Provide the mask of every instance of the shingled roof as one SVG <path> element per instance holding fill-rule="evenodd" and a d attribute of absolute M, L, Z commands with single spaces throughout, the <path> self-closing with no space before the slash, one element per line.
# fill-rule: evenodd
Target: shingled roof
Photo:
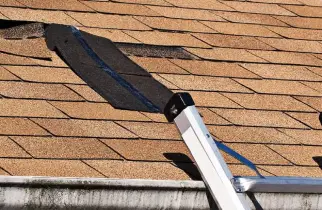
<path fill-rule="evenodd" d="M 246 1 L 210 0 L 115 0 L 105 1 L 51 0 L 0 0 L 0 21 L 13 20 L 72 25 L 90 33 L 110 39 L 116 43 L 141 44 L 139 48 L 124 50 L 130 58 L 151 73 L 153 77 L 175 92 L 186 91 L 192 95 L 206 124 L 214 136 L 255 163 L 263 174 L 269 176 L 304 176 L 321 177 L 322 173 L 317 163 L 322 154 L 322 127 L 319 121 L 319 112 L 322 108 L 322 2 L 318 0 L 250 0 Z M 92 177 L 158 179 L 197 179 L 189 173 L 195 169 L 188 151 L 174 125 L 168 123 L 163 115 L 115 109 L 84 82 L 53 52 L 48 49 L 42 36 L 36 31 L 25 30 L 25 35 L 17 35 L 17 30 L 2 29 L 0 33 L 0 175 Z M 252 171 L 224 153 L 224 156 L 234 175 L 255 175 Z M 158 55 L 152 54 L 147 46 L 167 47 Z M 179 54 L 183 52 L 191 56 L 184 59 Z"/>

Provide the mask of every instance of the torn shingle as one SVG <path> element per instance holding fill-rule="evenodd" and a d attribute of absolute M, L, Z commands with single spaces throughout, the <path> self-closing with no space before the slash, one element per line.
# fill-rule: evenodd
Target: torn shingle
<path fill-rule="evenodd" d="M 30 23 L 26 24 L 22 24 L 17 26 L 11 27 L 4 29 L 0 29 L 0 38 L 11 39 L 21 39 L 38 37 L 42 37 L 44 34 L 44 24 L 40 23 Z M 2 25 L 4 20 L 1 20 L 0 23 Z"/>
<path fill-rule="evenodd" d="M 155 57 L 168 58 L 187 59 L 194 59 L 195 57 L 180 47 L 164 46 L 148 45 L 134 44 L 122 43 L 118 43 L 120 44 L 116 44 L 118 48 L 128 55 L 133 55 L 143 57 Z"/>

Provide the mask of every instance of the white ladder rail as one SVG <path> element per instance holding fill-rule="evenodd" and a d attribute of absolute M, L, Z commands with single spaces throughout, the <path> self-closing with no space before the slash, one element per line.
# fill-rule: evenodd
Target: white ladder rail
<path fill-rule="evenodd" d="M 170 122 L 174 121 L 183 139 L 195 161 L 198 169 L 204 181 L 215 201 L 222 210 L 249 210 L 251 209 L 246 200 L 246 194 L 236 192 L 232 182 L 233 182 L 234 178 L 222 156 L 215 142 L 206 127 L 192 100 L 190 95 L 186 93 L 176 93 L 170 100 L 165 109 L 165 115 Z"/>

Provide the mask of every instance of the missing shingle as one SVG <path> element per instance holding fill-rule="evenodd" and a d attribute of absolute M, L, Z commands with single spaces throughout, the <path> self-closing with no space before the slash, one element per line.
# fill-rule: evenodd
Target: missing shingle
<path fill-rule="evenodd" d="M 130 110 L 150 112 L 162 112 L 165 105 L 168 100 L 172 95 L 172 91 L 167 88 L 156 80 L 147 72 L 143 68 L 136 64 L 121 52 L 117 46 L 110 40 L 81 31 L 74 27 L 52 24 L 46 28 L 45 37 L 48 48 L 55 51 L 71 68 L 78 76 L 84 80 L 87 84 L 104 98 L 115 108 Z"/>
<path fill-rule="evenodd" d="M 21 39 L 32 38 L 43 37 L 44 35 L 44 30 L 45 26 L 43 23 L 39 23 L 20 21 L 16 21 L 0 20 L 0 38 L 9 39 Z"/>
<path fill-rule="evenodd" d="M 139 44 L 121 43 L 117 43 L 116 46 L 124 53 L 128 55 L 133 55 L 143 57 L 163 57 L 167 58 L 186 59 L 193 59 L 196 57 L 191 54 L 180 47 L 166 46 L 147 45 L 143 44 Z"/>

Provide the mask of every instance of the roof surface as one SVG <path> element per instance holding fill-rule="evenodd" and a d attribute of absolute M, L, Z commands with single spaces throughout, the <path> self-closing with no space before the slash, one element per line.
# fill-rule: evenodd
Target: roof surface
<path fill-rule="evenodd" d="M 74 25 L 85 31 L 122 43 L 130 43 L 182 47 L 194 59 L 179 59 L 175 52 L 168 52 L 156 57 L 143 45 L 140 54 L 128 53 L 130 58 L 146 69 L 159 81 L 174 91 L 187 91 L 191 93 L 209 129 L 214 136 L 255 163 L 264 175 L 322 177 L 321 170 L 312 157 L 322 157 L 322 127 L 319 121 L 319 112 L 322 108 L 322 5 L 321 0 L 251 0 L 247 1 L 185 0 L 115 0 L 111 1 L 43 0 L 0 0 L 0 20 L 23 20 Z M 115 109 L 79 78 L 68 67 L 55 53 L 47 49 L 44 38 L 26 37 L 22 39 L 12 39 L 1 30 L 0 39 L 0 175 L 94 177 L 159 179 L 185 179 L 196 178 L 192 175 L 196 169 L 188 158 L 182 154 L 190 156 L 174 125 L 167 123 L 164 115 Z M 255 175 L 234 159 L 224 154 L 234 175 Z"/>

